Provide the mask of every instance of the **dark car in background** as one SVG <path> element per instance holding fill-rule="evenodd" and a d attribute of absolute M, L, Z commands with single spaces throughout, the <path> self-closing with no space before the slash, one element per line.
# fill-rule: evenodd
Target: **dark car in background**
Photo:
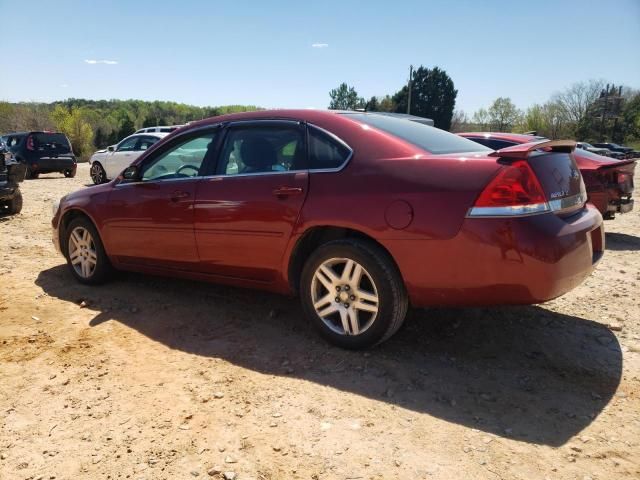
<path fill-rule="evenodd" d="M 19 187 L 19 183 L 24 179 L 26 169 L 24 165 L 17 161 L 4 142 L 0 138 L 0 215 L 11 215 L 20 213 L 23 204 L 22 197 Z"/>
<path fill-rule="evenodd" d="M 640 157 L 640 152 L 634 151 L 632 147 L 627 147 L 614 143 L 596 143 L 592 145 L 599 148 L 605 148 L 611 151 L 611 152 L 615 152 L 624 155 L 624 158 L 628 159 L 629 158 L 635 158 Z"/>
<path fill-rule="evenodd" d="M 607 157 L 612 157 L 611 151 L 605 148 L 599 148 L 592 145 L 586 142 L 576 142 L 576 148 L 588 151 L 595 154 Z M 613 158 L 617 158 L 614 155 Z"/>
<path fill-rule="evenodd" d="M 58 172 L 63 174 L 67 177 L 75 177 L 77 165 L 69 140 L 63 133 L 44 131 L 32 131 L 6 134 L 1 138 L 18 161 L 26 165 L 26 178 L 36 179 L 40 174 Z"/>
<path fill-rule="evenodd" d="M 576 149 L 573 154 L 577 165 L 583 177 L 590 202 L 597 207 L 605 219 L 613 219 L 616 213 L 627 213 L 633 209 L 634 202 L 632 195 L 634 188 L 634 173 L 636 164 L 636 160 L 616 160 L 593 153 L 585 149 Z M 468 133 L 460 133 L 459 135 L 493 149 L 498 150 L 512 146 L 547 139 L 544 137 L 521 134 L 494 132 L 472 132 Z"/>

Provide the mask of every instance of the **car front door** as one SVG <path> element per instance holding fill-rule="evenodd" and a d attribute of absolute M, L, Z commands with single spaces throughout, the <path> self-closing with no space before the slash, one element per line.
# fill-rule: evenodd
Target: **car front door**
<path fill-rule="evenodd" d="M 114 152 L 106 158 L 104 167 L 108 179 L 112 179 L 115 178 L 137 158 L 141 152 L 136 150 L 140 137 L 131 137 L 125 139 L 118 144 Z"/>
<path fill-rule="evenodd" d="M 198 258 L 193 227 L 194 213 L 193 205 L 197 185 L 201 178 L 205 158 L 214 155 L 217 132 L 216 127 L 180 135 L 145 158 L 139 166 L 139 178 L 132 181 L 123 180 L 114 186 L 110 194 L 107 219 L 103 227 L 106 250 L 120 262 L 127 264 L 153 266 L 172 269 L 191 270 L 197 269 Z"/>
<path fill-rule="evenodd" d="M 282 258 L 306 196 L 308 185 L 304 125 L 294 121 L 264 121 L 238 122 L 228 125 L 214 170 L 197 185 L 194 226 L 201 270 L 209 274 L 260 282 L 273 282 L 281 267 Z"/>

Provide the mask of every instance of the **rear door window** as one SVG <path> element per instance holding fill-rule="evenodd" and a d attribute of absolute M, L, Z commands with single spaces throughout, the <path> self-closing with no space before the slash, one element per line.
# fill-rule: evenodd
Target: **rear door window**
<path fill-rule="evenodd" d="M 250 174 L 296 170 L 300 170 L 304 168 L 305 155 L 303 130 L 298 125 L 270 125 L 260 126 L 253 125 L 245 127 L 231 127 L 227 133 L 217 167 L 217 174 L 227 175 Z"/>

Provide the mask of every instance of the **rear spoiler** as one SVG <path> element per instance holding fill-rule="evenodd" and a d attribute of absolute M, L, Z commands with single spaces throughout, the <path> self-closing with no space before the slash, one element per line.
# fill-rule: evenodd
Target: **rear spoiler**
<path fill-rule="evenodd" d="M 489 156 L 507 158 L 527 158 L 531 152 L 539 149 L 543 149 L 547 151 L 571 153 L 575 149 L 576 145 L 576 141 L 566 140 L 541 140 L 543 141 L 531 142 L 517 145 L 501 149 L 491 153 Z"/>

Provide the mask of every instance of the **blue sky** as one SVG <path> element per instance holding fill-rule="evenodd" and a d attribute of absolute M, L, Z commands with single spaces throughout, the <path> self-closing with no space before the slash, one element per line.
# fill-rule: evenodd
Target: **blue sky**
<path fill-rule="evenodd" d="M 49 101 L 71 97 L 99 99 L 128 98 L 170 100 L 199 105 L 252 104 L 268 107 L 327 107 L 329 90 L 344 81 L 356 87 L 361 96 L 392 94 L 406 82 L 409 64 L 442 67 L 450 74 L 459 92 L 457 106 L 470 113 L 499 96 L 509 96 L 521 108 L 547 99 L 551 94 L 577 81 L 600 78 L 640 89 L 640 0 L 580 1 L 356 1 L 207 1 L 183 0 L 179 2 L 137 0 L 98 2 L 0 0 L 1 38 L 5 61 L 0 79 L 0 99 L 12 101 Z"/>

